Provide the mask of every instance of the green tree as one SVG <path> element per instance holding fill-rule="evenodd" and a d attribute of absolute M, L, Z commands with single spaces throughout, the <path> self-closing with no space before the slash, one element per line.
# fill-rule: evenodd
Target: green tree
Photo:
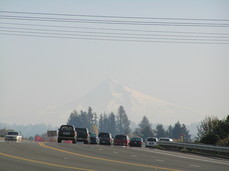
<path fill-rule="evenodd" d="M 172 138 L 172 136 L 173 128 L 170 124 L 168 128 L 166 131 L 166 136 Z"/>
<path fill-rule="evenodd" d="M 147 117 L 145 116 L 143 116 L 143 118 L 139 125 L 141 135 L 143 136 L 141 136 L 144 140 L 148 137 L 150 137 L 154 136 L 154 132 L 153 131 L 152 126 L 149 121 Z"/>
<path fill-rule="evenodd" d="M 121 106 L 118 108 L 117 119 L 117 133 L 120 134 L 129 134 L 131 132 L 130 125 L 130 120 L 129 120 L 127 115 L 123 106 Z"/>
<path fill-rule="evenodd" d="M 112 135 L 116 135 L 117 133 L 117 132 L 116 117 L 114 113 L 112 111 L 108 116 L 109 123 L 109 127 L 108 130 Z"/>
<path fill-rule="evenodd" d="M 206 144 L 211 144 L 215 145 L 218 140 L 218 138 L 214 131 L 214 127 L 216 127 L 216 125 L 217 125 L 219 121 L 217 117 L 206 117 L 202 122 L 201 120 L 200 126 L 197 127 L 198 131 L 197 135 L 199 139 L 200 142 Z"/>
<path fill-rule="evenodd" d="M 156 127 L 156 135 L 157 133 L 156 137 L 158 138 L 167 136 L 166 135 L 166 132 L 162 124 L 158 124 Z"/>
<path fill-rule="evenodd" d="M 180 137 L 182 134 L 181 125 L 179 121 L 176 123 L 175 124 L 172 130 L 172 138 L 176 139 L 180 139 Z"/>
<path fill-rule="evenodd" d="M 226 119 L 220 120 L 216 117 L 207 117 L 203 120 L 198 128 L 198 132 L 199 142 L 201 143 L 214 145 L 229 146 L 229 114 Z"/>

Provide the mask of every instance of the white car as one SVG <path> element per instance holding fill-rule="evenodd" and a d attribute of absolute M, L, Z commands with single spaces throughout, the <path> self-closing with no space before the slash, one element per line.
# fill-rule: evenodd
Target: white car
<path fill-rule="evenodd" d="M 22 137 L 19 132 L 13 131 L 12 132 L 8 132 L 6 136 L 5 137 L 5 141 L 14 141 L 18 142 L 22 140 Z"/>
<path fill-rule="evenodd" d="M 157 145 L 158 139 L 155 137 L 148 137 L 147 139 L 146 137 L 145 146 L 146 147 L 156 147 Z"/>
<path fill-rule="evenodd" d="M 158 139 L 160 140 L 158 141 L 165 142 L 173 142 L 173 139 L 166 137 L 162 137 Z"/>

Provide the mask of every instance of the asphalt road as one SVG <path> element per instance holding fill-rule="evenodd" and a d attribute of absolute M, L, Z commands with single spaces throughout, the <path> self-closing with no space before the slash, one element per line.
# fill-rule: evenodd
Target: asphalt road
<path fill-rule="evenodd" d="M 172 171 L 229 171 L 229 159 L 221 159 L 206 157 L 190 154 L 153 149 L 129 147 L 115 146 L 95 145 L 73 144 L 61 143 L 63 144 L 53 143 L 26 143 L 4 142 L 0 142 L 0 171 L 9 171 L 13 170 L 22 171 L 26 170 L 33 171 L 45 171 L 81 170 L 90 171 L 94 170 L 103 171 L 128 171 L 126 170 L 135 171 L 143 170 Z"/>

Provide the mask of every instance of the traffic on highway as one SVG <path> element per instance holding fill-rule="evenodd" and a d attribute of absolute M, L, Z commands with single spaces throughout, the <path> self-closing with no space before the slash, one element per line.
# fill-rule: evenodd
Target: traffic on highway
<path fill-rule="evenodd" d="M 169 150 L 163 150 L 156 148 L 144 148 L 147 147 L 155 147 L 160 140 L 150 136 L 144 143 L 140 137 L 129 137 L 126 135 L 116 135 L 114 138 L 110 133 L 102 132 L 98 134 L 88 132 L 86 128 L 77 129 L 70 125 L 62 125 L 57 133 L 57 142 L 39 142 L 20 140 L 22 141 L 1 141 L 0 146 L 0 170 L 3 171 L 16 170 L 20 171 L 29 170 L 34 171 L 45 170 L 83 170 L 90 171 L 94 170 L 101 171 L 131 170 L 129 171 L 142 170 L 186 171 L 209 171 L 214 170 L 227 171 L 229 167 L 229 161 L 228 159 L 199 155 L 195 154 L 178 152 Z M 168 141 L 165 137 L 163 141 Z"/>

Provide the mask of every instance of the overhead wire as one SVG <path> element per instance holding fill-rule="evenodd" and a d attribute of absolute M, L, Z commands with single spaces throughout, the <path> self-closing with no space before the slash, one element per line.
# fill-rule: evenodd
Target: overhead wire
<path fill-rule="evenodd" d="M 70 37 L 56 36 L 34 35 L 23 34 L 19 34 L 11 33 L 13 34 L 5 33 L 1 33 L 0 31 L 0 35 L 7 35 L 12 36 L 12 35 L 16 36 L 31 37 L 35 37 L 52 38 L 56 38 L 67 39 L 71 39 L 88 40 L 97 40 L 108 41 L 125 42 L 135 42 L 152 43 L 161 43 L 180 44 L 205 44 L 222 45 L 228 45 L 229 43 L 219 42 L 205 42 L 191 41 L 193 42 L 187 41 L 156 41 L 157 40 L 152 41 L 142 40 L 136 40 L 120 39 L 109 39 L 93 38 L 77 37 Z"/>
<path fill-rule="evenodd" d="M 168 33 L 177 34 L 175 33 L 182 34 L 199 34 L 204 35 L 202 34 L 213 35 L 229 35 L 229 33 L 205 32 L 200 32 L 176 31 L 166 31 L 152 30 L 134 29 L 121 29 L 113 28 L 95 27 L 86 27 L 72 26 L 60 25 L 56 25 L 38 24 L 32 24 L 18 23 L 0 22 L 0 24 L 11 25 L 23 26 L 42 27 L 58 28 L 75 29 L 79 29 L 94 30 L 98 30 L 113 31 L 130 32 L 139 32 L 156 33 Z"/>
<path fill-rule="evenodd" d="M 53 32 L 76 33 L 83 33 L 105 35 L 116 35 L 133 36 L 139 36 L 156 37 L 174 37 L 191 38 L 189 37 L 194 38 L 198 36 L 188 35 L 183 35 L 165 34 L 148 34 L 142 33 L 144 34 L 134 33 L 127 33 L 107 32 L 89 31 L 85 31 L 67 30 L 49 29 L 41 29 L 33 28 L 9 27 L 0 26 L 0 29 L 11 30 L 21 30 L 38 31 L 42 31 L 39 33 L 48 32 Z M 214 36 L 216 35 L 210 36 L 205 36 L 199 35 L 198 38 L 213 38 L 228 39 L 229 41 L 229 36 Z"/>
<path fill-rule="evenodd" d="M 85 19 L 78 19 L 62 18 L 44 17 L 39 17 L 21 16 L 16 16 L 0 15 L 0 19 L 9 20 L 17 20 L 32 21 L 36 21 L 55 22 L 59 22 L 76 23 L 80 23 L 99 24 L 110 24 L 115 25 L 113 24 L 126 25 L 142 25 L 165 26 L 177 26 L 194 27 L 198 26 L 199 27 L 229 27 L 229 23 L 197 23 L 179 22 L 163 22 L 147 21 L 129 21 L 115 20 L 111 20 Z"/>
<path fill-rule="evenodd" d="M 97 27 L 92 27 L 78 26 L 79 23 L 89 24 L 115 24 L 129 26 L 135 25 L 144 26 L 170 26 L 179 27 L 183 26 L 194 27 L 206 27 L 225 28 L 229 27 L 228 19 L 201 19 L 187 18 L 189 19 L 181 18 L 163 18 L 141 17 L 110 16 L 90 15 L 61 14 L 49 13 L 20 12 L 15 11 L 0 11 L 0 20 L 7 20 L 7 22 L 0 22 L 0 24 L 11 26 L 0 26 L 0 31 L 1 35 L 8 35 L 38 37 L 61 38 L 93 40 L 125 41 L 138 42 L 146 42 L 187 43 L 212 44 L 229 44 L 229 33 L 215 32 L 204 32 L 182 31 L 167 31 L 147 29 L 132 29 Z M 43 22 L 71 23 L 72 24 L 78 23 L 77 26 L 74 26 L 65 24 L 63 25 L 43 24 Z M 29 23 L 17 23 L 22 20 L 25 21 L 34 21 Z M 15 23 L 9 22 L 9 20 L 16 21 Z M 40 16 L 33 16 L 35 15 L 42 15 Z M 63 28 L 61 29 L 55 29 L 57 28 Z M 34 24 L 35 22 L 39 24 Z M 51 28 L 53 29 L 46 29 Z"/>
<path fill-rule="evenodd" d="M 199 18 L 201 19 L 193 18 L 174 18 L 170 17 L 166 18 L 160 17 L 140 17 L 120 16 L 116 16 L 98 15 L 91 15 L 73 14 L 64 14 L 52 13 L 36 12 L 32 12 L 10 11 L 6 11 L 0 10 L 0 13 L 4 13 L 21 14 L 39 15 L 63 16 L 74 17 L 85 17 L 102 18 L 111 18 L 134 19 L 145 19 L 150 20 L 179 20 L 196 21 L 229 21 L 229 19 L 207 19 Z"/>

